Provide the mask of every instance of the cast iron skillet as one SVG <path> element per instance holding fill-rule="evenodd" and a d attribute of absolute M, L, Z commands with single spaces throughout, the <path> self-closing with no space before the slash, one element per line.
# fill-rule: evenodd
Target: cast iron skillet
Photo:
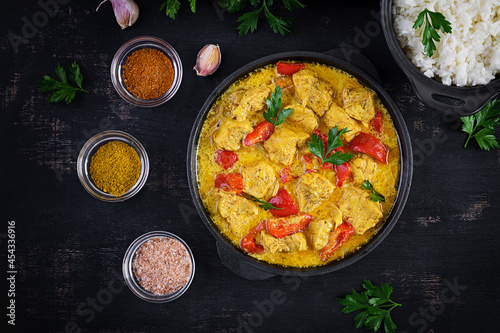
<path fill-rule="evenodd" d="M 381 13 L 382 25 L 386 41 L 393 56 L 397 64 L 401 68 L 408 78 L 420 100 L 434 109 L 447 115 L 464 116 L 468 116 L 477 112 L 490 100 L 500 94 L 500 76 L 486 85 L 471 87 L 465 87 L 447 86 L 427 77 L 408 59 L 399 45 L 394 29 L 392 11 L 392 0 L 381 0 Z"/>
<path fill-rule="evenodd" d="M 411 183 L 413 162 L 411 144 L 408 131 L 404 121 L 396 105 L 378 82 L 364 71 L 341 59 L 321 53 L 307 52 L 287 52 L 271 55 L 254 61 L 244 66 L 225 79 L 210 95 L 199 112 L 192 129 L 188 146 L 187 162 L 188 180 L 192 198 L 198 212 L 203 221 L 216 240 L 220 257 L 225 265 L 235 273 L 245 278 L 255 280 L 261 280 L 277 275 L 311 276 L 328 273 L 344 268 L 362 258 L 372 250 L 386 237 L 397 221 L 407 200 Z M 316 62 L 335 67 L 341 69 L 357 78 L 359 81 L 375 91 L 390 113 L 397 133 L 401 154 L 401 170 L 399 180 L 399 188 L 394 206 L 387 220 L 376 235 L 356 252 L 349 255 L 339 261 L 332 262 L 324 266 L 313 268 L 286 268 L 254 259 L 232 244 L 228 238 L 219 232 L 218 228 L 211 219 L 209 213 L 204 206 L 198 190 L 197 175 L 197 146 L 203 124 L 211 107 L 230 85 L 253 70 L 280 60 L 294 60 L 302 62 Z"/>

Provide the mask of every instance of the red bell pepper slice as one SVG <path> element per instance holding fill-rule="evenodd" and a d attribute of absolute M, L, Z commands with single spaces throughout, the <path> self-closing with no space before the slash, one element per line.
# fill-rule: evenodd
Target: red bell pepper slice
<path fill-rule="evenodd" d="M 304 68 L 305 68 L 305 65 L 301 63 L 288 63 L 278 62 L 276 66 L 276 69 L 279 75 L 291 75 L 299 71 Z"/>
<path fill-rule="evenodd" d="M 241 193 L 244 187 L 243 183 L 243 179 L 241 175 L 237 173 L 228 173 L 224 174 L 217 174 L 214 187 L 223 189 L 224 191 L 233 192 L 237 194 Z"/>
<path fill-rule="evenodd" d="M 291 235 L 297 232 L 303 231 L 309 224 L 312 219 L 312 215 L 307 214 L 303 214 L 292 217 L 278 218 L 271 218 L 266 221 L 266 228 L 270 235 L 277 238 L 282 238 L 286 236 Z"/>
<path fill-rule="evenodd" d="M 334 164 L 334 169 L 336 173 L 336 185 L 337 187 L 341 187 L 344 181 L 351 175 L 352 171 L 352 169 L 349 163 L 345 162 L 339 166 L 335 165 Z M 341 151 L 341 153 L 345 153 L 345 149 L 344 147 L 340 147 L 334 150 L 335 151 Z"/>
<path fill-rule="evenodd" d="M 238 155 L 235 153 L 231 151 L 221 150 L 217 150 L 215 153 L 215 161 L 222 167 L 226 170 L 234 165 L 238 160 Z"/>
<path fill-rule="evenodd" d="M 371 124 L 372 128 L 378 133 L 381 133 L 383 129 L 382 113 L 381 110 L 377 110 L 375 114 L 375 117 L 372 119 Z"/>
<path fill-rule="evenodd" d="M 320 255 L 321 260 L 325 261 L 334 253 L 345 243 L 349 240 L 354 232 L 354 228 L 349 222 L 344 222 L 338 226 L 335 230 L 330 233 L 327 245 L 321 250 Z"/>
<path fill-rule="evenodd" d="M 336 186 L 338 187 L 342 187 L 343 182 L 351 175 L 352 171 L 352 169 L 349 163 L 345 162 L 339 166 L 335 165 L 334 169 L 336 173 Z"/>
<path fill-rule="evenodd" d="M 285 184 L 286 183 L 294 179 L 295 177 L 290 174 L 290 167 L 284 167 L 280 172 L 280 179 L 281 183 Z"/>
<path fill-rule="evenodd" d="M 371 156 L 379 161 L 384 164 L 387 164 L 387 149 L 380 140 L 373 136 L 367 133 L 361 132 L 350 141 L 347 147 L 351 150 L 358 152 L 364 153 Z"/>
<path fill-rule="evenodd" d="M 293 199 L 287 190 L 283 188 L 281 188 L 274 197 L 269 200 L 269 203 L 278 208 L 283 208 L 281 209 L 270 209 L 269 212 L 275 216 L 284 217 L 297 214 L 299 211 Z"/>
<path fill-rule="evenodd" d="M 253 228 L 245 235 L 240 239 L 240 248 L 246 252 L 252 254 L 262 254 L 264 251 L 264 247 L 256 243 L 255 238 L 257 234 L 264 230 L 265 230 L 265 220 L 261 221 L 258 225 Z"/>
<path fill-rule="evenodd" d="M 245 146 L 250 146 L 256 143 L 265 141 L 273 134 L 274 130 L 274 125 L 266 121 L 263 121 L 254 128 L 254 130 L 245 137 L 244 142 Z"/>

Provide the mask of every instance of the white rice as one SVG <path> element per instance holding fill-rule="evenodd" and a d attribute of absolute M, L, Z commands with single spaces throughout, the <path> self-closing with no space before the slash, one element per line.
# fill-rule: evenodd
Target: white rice
<path fill-rule="evenodd" d="M 400 45 L 414 65 L 420 69 L 427 77 L 436 79 L 446 85 L 467 86 L 484 85 L 494 79 L 496 75 L 500 73 L 500 0 L 394 0 L 393 12 L 395 32 Z M 426 8 L 431 11 L 442 13 L 451 24 L 452 34 L 445 34 L 440 31 L 441 41 L 436 43 L 437 49 L 431 59 L 426 55 L 421 40 L 421 35 L 424 25 L 415 31 L 412 27 L 419 13 Z"/>

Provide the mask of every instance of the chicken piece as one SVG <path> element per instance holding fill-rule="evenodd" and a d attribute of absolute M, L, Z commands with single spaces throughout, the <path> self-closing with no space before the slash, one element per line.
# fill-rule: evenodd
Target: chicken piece
<path fill-rule="evenodd" d="M 297 131 L 295 133 L 298 139 L 297 142 L 297 147 L 301 148 L 305 147 L 308 142 L 308 141 L 310 138 L 310 134 L 307 133 L 302 131 Z"/>
<path fill-rule="evenodd" d="M 305 235 L 301 232 L 296 233 L 279 239 L 272 236 L 266 231 L 262 231 L 260 239 L 260 245 L 262 245 L 266 251 L 273 254 L 279 252 L 284 252 L 286 253 L 302 251 L 307 249 L 307 243 Z"/>
<path fill-rule="evenodd" d="M 235 109 L 231 111 L 231 116 L 237 120 L 242 121 L 246 119 L 256 112 L 262 110 L 266 105 L 266 99 L 271 91 L 268 87 L 260 86 L 257 87 L 253 87 L 247 90 L 239 102 L 239 105 Z"/>
<path fill-rule="evenodd" d="M 266 196 L 269 191 L 275 184 L 277 178 L 276 173 L 272 166 L 267 162 L 261 160 L 256 162 L 252 164 L 243 166 L 241 170 L 241 174 L 243 178 L 244 189 L 243 190 L 244 192 L 249 194 L 260 199 Z"/>
<path fill-rule="evenodd" d="M 316 173 L 310 172 L 302 175 L 296 189 L 299 202 L 299 208 L 301 212 L 308 213 L 312 212 L 326 200 L 328 199 L 333 192 L 335 186 L 323 176 Z"/>
<path fill-rule="evenodd" d="M 339 202 L 339 208 L 343 215 L 344 220 L 352 224 L 356 234 L 361 235 L 365 233 L 369 229 L 375 226 L 383 216 L 380 203 L 372 201 L 370 192 L 357 187 L 348 187 Z"/>
<path fill-rule="evenodd" d="M 369 156 L 364 154 L 359 157 L 353 159 L 349 162 L 351 165 L 353 171 L 354 181 L 357 184 L 362 184 L 366 180 L 372 180 L 376 170 L 377 170 L 377 163 Z"/>
<path fill-rule="evenodd" d="M 295 94 L 295 89 L 293 81 L 291 76 L 287 75 L 283 76 L 279 76 L 274 79 L 274 83 L 276 86 L 280 86 L 280 87 L 282 91 L 282 105 L 286 105 L 292 101 Z"/>
<path fill-rule="evenodd" d="M 346 128 L 351 131 L 341 136 L 349 141 L 359 132 L 362 130 L 358 122 L 352 118 L 339 106 L 334 102 L 333 102 L 330 108 L 325 115 L 323 119 L 326 125 L 330 128 L 337 126 L 339 131 L 344 128 Z"/>
<path fill-rule="evenodd" d="M 223 104 L 225 107 L 229 112 L 233 112 L 238 106 L 242 98 L 246 91 L 244 89 L 240 89 L 235 91 L 230 94 L 224 96 L 224 100 Z"/>
<path fill-rule="evenodd" d="M 375 93 L 367 88 L 359 87 L 356 88 L 352 87 L 346 87 L 343 92 L 344 108 L 345 111 L 349 116 L 366 124 L 370 122 L 374 118 L 375 114 L 375 100 L 374 102 Z"/>
<path fill-rule="evenodd" d="M 236 195 L 228 195 L 226 194 L 221 196 L 220 200 L 218 202 L 218 209 L 222 217 L 226 218 L 230 229 L 235 236 L 239 237 L 244 236 L 252 225 L 252 221 L 258 214 L 258 208 L 256 204 L 243 197 Z"/>
<path fill-rule="evenodd" d="M 302 106 L 297 104 L 286 105 L 285 109 L 289 108 L 293 109 L 290 115 L 286 118 L 284 123 L 290 128 L 296 131 L 298 130 L 311 134 L 318 125 L 318 120 L 316 116 L 312 110 L 308 108 Z"/>
<path fill-rule="evenodd" d="M 213 140 L 218 147 L 219 148 L 232 151 L 235 151 L 239 149 L 244 138 L 247 134 L 253 131 L 253 128 L 249 120 L 245 120 L 241 122 L 228 118 L 224 118 L 219 127 L 213 134 Z"/>
<path fill-rule="evenodd" d="M 285 127 L 278 126 L 274 132 L 268 140 L 264 142 L 264 147 L 268 154 L 269 158 L 272 162 L 279 163 L 286 165 L 290 165 L 293 161 L 296 151 L 297 143 L 299 138 L 297 136 L 293 131 Z"/>
<path fill-rule="evenodd" d="M 328 110 L 333 100 L 334 91 L 330 84 L 316 77 L 313 71 L 308 69 L 304 69 L 299 71 L 292 76 L 296 89 L 296 91 L 304 106 L 310 108 L 317 114 L 322 117 L 327 110 Z"/>
<path fill-rule="evenodd" d="M 333 206 L 333 209 L 328 211 L 328 216 L 320 217 L 311 221 L 308 227 L 305 232 L 314 250 L 318 250 L 322 249 L 328 242 L 329 236 L 332 230 L 334 230 L 336 226 L 342 224 L 342 214 L 339 209 L 335 206 Z"/>

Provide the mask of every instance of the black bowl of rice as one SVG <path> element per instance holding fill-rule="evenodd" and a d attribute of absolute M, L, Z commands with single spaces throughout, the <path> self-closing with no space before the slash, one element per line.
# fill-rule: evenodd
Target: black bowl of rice
<path fill-rule="evenodd" d="M 381 0 L 382 27 L 390 50 L 396 62 L 405 73 L 419 98 L 432 108 L 449 115 L 466 116 L 476 113 L 489 101 L 500 94 L 500 2 L 496 0 L 473 1 L 463 0 Z M 413 29 L 412 27 L 419 13 L 426 8 L 431 11 L 442 13 L 451 24 L 453 30 L 451 34 L 440 33 L 441 41 L 435 44 L 437 48 L 431 59 L 426 55 L 421 40 L 421 28 Z"/>

